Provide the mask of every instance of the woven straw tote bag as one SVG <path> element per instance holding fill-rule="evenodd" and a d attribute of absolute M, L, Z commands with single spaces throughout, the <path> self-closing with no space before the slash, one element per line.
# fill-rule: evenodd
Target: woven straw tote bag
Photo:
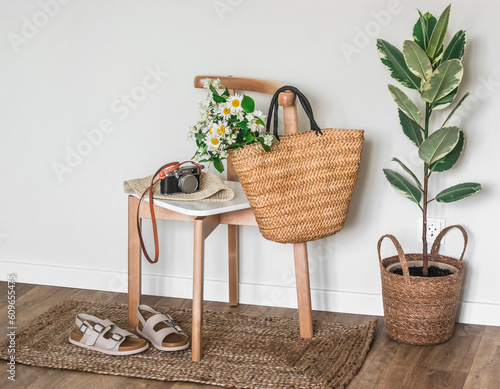
<path fill-rule="evenodd" d="M 434 242 L 428 258 L 429 264 L 450 269 L 453 274 L 440 277 L 428 277 L 410 276 L 408 268 L 412 266 L 422 266 L 422 254 L 405 254 L 396 238 L 391 235 L 385 235 L 379 239 L 377 250 L 379 257 L 382 282 L 382 290 L 386 331 L 389 336 L 398 341 L 414 345 L 432 345 L 442 343 L 450 339 L 453 333 L 463 278 L 463 258 L 468 240 L 467 234 L 464 228 L 458 225 L 453 225 L 442 230 Z M 464 248 L 459 260 L 438 254 L 440 242 L 443 236 L 452 228 L 457 228 L 462 232 L 464 239 Z M 382 260 L 380 252 L 381 244 L 385 238 L 390 238 L 399 254 Z M 401 264 L 403 275 L 393 274 L 390 269 Z"/>
<path fill-rule="evenodd" d="M 231 150 L 229 154 L 244 191 L 253 210 L 261 233 L 266 239 L 281 243 L 299 243 L 315 240 L 335 234 L 342 228 L 346 219 L 353 189 L 357 179 L 363 140 L 363 131 L 350 129 L 320 129 L 316 123 L 310 103 L 296 87 L 286 86 L 278 89 L 271 100 L 266 129 L 270 131 L 271 120 L 274 116 L 274 135 L 278 138 L 278 97 L 281 92 L 292 91 L 297 95 L 310 121 L 311 131 L 300 132 L 296 134 L 279 136 L 279 146 L 271 146 L 271 151 L 265 153 L 259 145 L 248 145 L 241 149 Z"/>

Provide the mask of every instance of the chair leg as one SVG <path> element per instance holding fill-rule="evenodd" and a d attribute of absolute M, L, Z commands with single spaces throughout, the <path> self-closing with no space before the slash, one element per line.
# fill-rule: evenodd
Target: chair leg
<path fill-rule="evenodd" d="M 295 268 L 298 305 L 300 332 L 301 337 L 306 338 L 313 338 L 313 331 L 311 307 L 310 287 L 309 276 L 308 262 L 307 247 L 307 243 L 300 243 L 298 244 L 294 244 L 294 250 Z"/>
<path fill-rule="evenodd" d="M 128 315 L 129 325 L 134 328 L 138 325 L 137 308 L 140 304 L 141 294 L 141 251 L 137 228 L 136 215 L 138 203 L 138 199 L 132 196 L 129 196 L 128 207 L 128 310 Z"/>
<path fill-rule="evenodd" d="M 203 225 L 203 221 L 195 220 L 194 249 L 193 276 L 193 298 L 192 321 L 192 360 L 196 362 L 200 361 L 202 356 L 202 331 L 203 309 L 203 292 L 204 270 L 204 248 Z"/>
<path fill-rule="evenodd" d="M 206 239 L 219 224 L 220 220 L 218 215 L 204 217 L 197 217 L 194 222 L 194 250 L 193 273 L 193 298 L 192 321 L 192 361 L 197 362 L 201 360 L 202 356 L 202 333 L 203 311 L 203 295 L 204 273 L 204 245 Z"/>
<path fill-rule="evenodd" d="M 229 305 L 233 307 L 237 306 L 239 302 L 239 268 L 238 245 L 238 226 L 234 225 L 228 225 L 228 252 L 229 286 Z"/>

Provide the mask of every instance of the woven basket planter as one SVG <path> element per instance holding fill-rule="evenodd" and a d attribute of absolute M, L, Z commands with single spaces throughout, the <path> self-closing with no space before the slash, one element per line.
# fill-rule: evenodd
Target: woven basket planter
<path fill-rule="evenodd" d="M 396 238 L 391 235 L 385 235 L 378 241 L 378 252 L 380 264 L 385 323 L 386 333 L 395 340 L 414 345 L 433 345 L 443 343 L 450 339 L 453 333 L 461 289 L 463 274 L 463 257 L 467 244 L 467 232 L 460 226 L 451 226 L 442 230 L 436 239 L 428 256 L 429 265 L 450 269 L 453 274 L 440 277 L 418 277 L 409 275 L 409 266 L 422 266 L 422 254 L 405 254 Z M 464 247 L 460 260 L 440 255 L 438 251 L 440 242 L 445 233 L 452 228 L 458 228 L 464 236 Z M 388 237 L 396 247 L 398 255 L 386 258 L 382 260 L 380 252 L 381 242 Z M 398 266 L 399 263 L 404 275 L 395 274 L 387 270 Z"/>

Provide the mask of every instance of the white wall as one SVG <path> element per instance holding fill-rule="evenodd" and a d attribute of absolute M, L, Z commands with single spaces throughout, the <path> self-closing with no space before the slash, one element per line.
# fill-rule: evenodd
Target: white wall
<path fill-rule="evenodd" d="M 205 92 L 193 88 L 193 77 L 198 74 L 228 74 L 272 79 L 296 85 L 309 96 L 321 127 L 364 128 L 366 137 L 359 177 L 345 228 L 334 236 L 309 244 L 314 309 L 382 315 L 381 287 L 376 250 L 377 238 L 386 233 L 396 234 L 407 252 L 418 252 L 418 208 L 392 191 L 381 171 L 395 155 L 414 166 L 415 152 L 399 128 L 396 109 L 385 85 L 392 81 L 378 60 L 374 37 L 381 37 L 399 46 L 410 34 L 417 15 L 415 8 L 439 14 L 446 5 L 432 1 L 397 1 L 225 0 L 71 1 L 54 7 L 54 1 L 0 1 L 0 99 L 1 113 L 0 280 L 15 271 L 20 282 L 125 291 L 127 262 L 127 199 L 122 190 L 123 180 L 148 175 L 163 163 L 192 157 L 194 145 L 186 140 L 186 129 L 197 120 L 197 106 Z M 500 3 L 492 1 L 474 2 L 454 1 L 450 27 L 452 33 L 464 28 L 469 32 L 462 91 L 473 92 L 461 121 L 467 145 L 461 160 L 451 172 L 434 178 L 435 191 L 459 182 L 476 181 L 483 184 L 484 192 L 456 204 L 430 206 L 430 216 L 445 217 L 448 225 L 460 223 L 470 232 L 466 259 L 467 269 L 459 321 L 500 325 L 499 260 L 498 242 L 500 213 L 498 167 L 500 79 L 497 24 Z M 263 240 L 255 227 L 241 230 L 241 302 L 296 307 L 292 248 Z M 178 222 L 160 225 L 165 236 L 159 265 L 144 264 L 144 293 L 191 297 L 192 225 Z M 220 227 L 208 241 L 206 252 L 206 298 L 216 300 L 227 300 L 225 227 Z M 161 74 L 147 80 L 151 89 L 133 109 L 125 111 L 122 96 L 138 89 L 153 68 Z M 456 231 L 448 236 L 441 252 L 457 257 L 462 243 Z M 86 132 L 101 125 L 109 130 L 90 150 L 85 149 Z M 82 158 L 66 161 L 69 148 L 85 154 Z M 267 100 L 257 96 L 259 108 L 266 110 Z M 53 164 L 68 169 L 58 177 Z M 384 256 L 395 252 L 386 244 Z"/>

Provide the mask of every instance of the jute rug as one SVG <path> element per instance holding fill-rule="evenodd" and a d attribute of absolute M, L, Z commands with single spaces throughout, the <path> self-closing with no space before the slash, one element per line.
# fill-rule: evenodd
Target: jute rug
<path fill-rule="evenodd" d="M 68 341 L 76 313 L 85 313 L 112 320 L 122 328 L 127 328 L 127 304 L 100 304 L 92 301 L 66 300 L 38 318 L 18 334 L 16 341 L 16 362 L 36 366 L 168 381 L 186 381 L 238 388 L 344 388 L 360 369 L 372 342 L 376 324 L 375 320 L 359 326 L 347 326 L 319 321 L 314 322 L 314 339 L 299 338 L 298 321 L 294 319 L 270 317 L 260 317 L 226 312 L 204 311 L 204 355 L 201 362 L 192 362 L 190 350 L 175 352 L 161 352 L 151 347 L 146 352 L 130 356 L 110 356 L 71 345 Z M 187 333 L 191 335 L 191 310 L 159 306 L 154 308 L 163 312 L 168 312 Z M 0 348 L 0 358 L 7 359 L 5 342 Z"/>

